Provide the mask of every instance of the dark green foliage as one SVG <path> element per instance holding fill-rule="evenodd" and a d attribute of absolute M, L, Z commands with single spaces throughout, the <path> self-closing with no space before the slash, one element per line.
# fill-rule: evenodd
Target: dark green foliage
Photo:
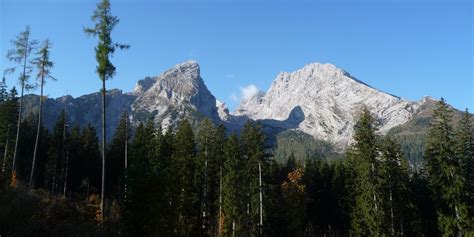
<path fill-rule="evenodd" d="M 65 113 L 59 116 L 51 136 L 43 129 L 42 140 L 46 143 L 39 146 L 37 174 L 35 178 L 37 190 L 28 194 L 21 191 L 29 176 L 37 116 L 33 114 L 23 121 L 17 174 L 18 188 L 7 188 L 7 182 L 0 182 L 0 205 L 7 213 L 0 213 L 2 233 L 25 235 L 36 233 L 51 236 L 78 233 L 86 235 L 165 236 L 344 236 L 352 235 L 409 236 L 436 236 L 447 233 L 435 218 L 442 215 L 439 197 L 445 197 L 433 185 L 435 180 L 429 166 L 411 169 L 403 154 L 401 145 L 392 137 L 381 138 L 375 135 L 374 120 L 368 110 L 364 110 L 356 127 L 355 142 L 344 159 L 298 159 L 290 153 L 283 164 L 270 157 L 265 136 L 258 123 L 248 122 L 240 136 L 233 134 L 227 137 L 223 126 L 216 126 L 208 120 L 201 121 L 194 133 L 190 124 L 183 119 L 176 130 L 156 128 L 152 121 L 138 126 L 133 133 L 126 122 L 127 115 L 123 115 L 108 151 L 106 222 L 101 221 L 99 192 L 101 187 L 101 168 L 99 142 L 93 126 L 65 128 Z M 469 178 L 470 145 L 469 120 L 467 115 L 451 133 L 451 151 L 459 162 L 462 176 Z M 467 207 L 471 193 L 467 187 L 461 190 L 460 203 Z M 15 222 L 6 220 L 7 216 L 27 224 L 28 228 L 22 228 Z M 70 156 L 67 180 L 64 152 Z M 65 199 L 60 200 L 66 179 L 68 183 Z M 432 142 L 429 146 L 433 157 L 439 156 Z M 125 170 L 125 143 L 128 151 L 128 164 Z M 453 187 L 443 188 L 455 194 L 459 189 Z M 470 231 L 466 223 L 463 232 L 467 235 Z M 259 183 L 261 165 L 262 187 Z M 262 213 L 260 206 L 260 192 L 262 196 Z M 263 226 L 259 225 L 261 212 Z M 10 206 L 17 208 L 15 214 Z"/>
<path fill-rule="evenodd" d="M 1 153 L 0 154 L 2 162 L 0 167 L 1 175 L 7 177 L 11 172 L 11 162 L 12 160 L 15 135 L 15 130 L 18 113 L 18 99 L 16 96 L 17 94 L 14 86 L 6 98 L 4 102 L 0 104 L 0 149 Z"/>
<path fill-rule="evenodd" d="M 192 233 L 199 233 L 201 226 L 199 225 L 201 204 L 199 200 L 200 192 L 200 179 L 198 171 L 200 169 L 198 160 L 196 157 L 196 149 L 193 132 L 190 125 L 187 120 L 182 120 L 179 125 L 174 140 L 174 150 L 172 160 L 171 168 L 173 172 L 172 182 L 176 188 L 172 192 L 173 205 L 176 211 L 178 219 L 177 227 L 180 234 L 186 236 Z"/>
<path fill-rule="evenodd" d="M 454 132 L 451 125 L 452 115 L 452 111 L 442 98 L 434 111 L 433 119 L 431 123 L 426 147 L 425 156 L 430 185 L 433 190 L 437 206 L 438 220 L 438 225 L 443 235 L 446 236 L 456 235 L 465 232 L 469 223 L 468 218 L 468 207 L 465 198 L 465 184 L 461 167 L 462 163 L 462 158 L 457 156 L 455 150 Z"/>
<path fill-rule="evenodd" d="M 244 185 L 243 180 L 243 172 L 242 168 L 244 164 L 241 156 L 240 145 L 238 138 L 236 134 L 231 134 L 224 146 L 225 162 L 224 161 L 223 194 L 223 211 L 224 233 L 227 235 L 240 235 L 243 230 L 245 208 L 245 204 L 244 200 L 245 196 L 242 190 Z"/>
<path fill-rule="evenodd" d="M 258 123 L 249 121 L 245 124 L 241 135 L 242 155 L 245 162 L 244 181 L 245 183 L 242 190 L 247 196 L 245 199 L 248 211 L 247 211 L 244 223 L 244 229 L 250 234 L 258 234 L 264 226 L 260 226 L 259 220 L 260 218 L 260 199 L 259 195 L 260 191 L 259 180 L 259 165 L 261 165 L 263 174 L 267 170 L 267 166 L 265 144 L 266 137 L 262 130 L 262 126 Z M 265 216 L 265 213 L 261 214 Z"/>
<path fill-rule="evenodd" d="M 275 160 L 278 162 L 285 163 L 289 156 L 293 156 L 299 161 L 303 161 L 309 158 L 314 158 L 335 159 L 340 157 L 340 154 L 335 153 L 330 143 L 314 139 L 312 136 L 299 131 L 288 130 L 282 132 L 277 135 L 276 140 L 276 147 L 273 155 Z"/>
<path fill-rule="evenodd" d="M 377 142 L 377 138 L 375 134 L 374 120 L 367 108 L 364 108 L 355 127 L 354 143 L 348 152 L 348 158 L 354 170 L 355 177 L 353 189 L 355 201 L 351 216 L 351 231 L 357 235 L 366 235 L 377 236 L 383 233 L 382 221 L 384 216 L 382 206 L 383 201 L 381 193 L 382 171 L 380 164 L 378 155 L 379 151 Z"/>
<path fill-rule="evenodd" d="M 408 214 L 412 211 L 411 207 L 412 207 L 409 195 L 409 175 L 408 164 L 404 157 L 399 144 L 391 137 L 387 136 L 383 141 L 380 149 L 382 154 L 381 155 L 383 177 L 384 177 L 381 185 L 382 193 L 384 216 L 383 232 L 391 236 L 401 236 L 406 234 L 405 232 L 410 224 L 409 220 L 412 217 Z"/>

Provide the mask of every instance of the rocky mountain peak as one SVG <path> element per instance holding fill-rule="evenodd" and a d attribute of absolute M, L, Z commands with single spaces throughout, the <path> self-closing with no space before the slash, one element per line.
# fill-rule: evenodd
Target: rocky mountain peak
<path fill-rule="evenodd" d="M 214 120 L 220 119 L 217 112 L 215 97 L 210 93 L 200 75 L 200 68 L 196 61 L 190 60 L 183 63 L 178 64 L 160 75 L 152 79 L 146 78 L 140 81 L 136 86 L 135 93 L 138 97 L 132 106 L 132 110 L 135 112 L 137 121 L 141 121 L 153 118 L 156 123 L 163 123 L 164 126 L 172 125 L 180 119 L 187 117 L 198 116 L 208 117 Z"/>
<path fill-rule="evenodd" d="M 236 116 L 245 116 L 254 120 L 271 121 L 281 121 L 282 123 L 271 122 L 274 124 L 281 124 L 286 127 L 293 127 L 318 139 L 328 141 L 336 145 L 340 149 L 346 148 L 352 141 L 353 129 L 362 107 L 367 106 L 374 114 L 380 125 L 380 132 L 385 133 L 391 128 L 409 120 L 418 108 L 418 103 L 408 101 L 373 88 L 353 77 L 348 73 L 332 64 L 311 63 L 294 72 L 283 72 L 278 75 L 267 92 L 241 102 L 234 114 Z M 295 107 L 299 109 L 301 119 L 298 124 L 285 124 Z"/>

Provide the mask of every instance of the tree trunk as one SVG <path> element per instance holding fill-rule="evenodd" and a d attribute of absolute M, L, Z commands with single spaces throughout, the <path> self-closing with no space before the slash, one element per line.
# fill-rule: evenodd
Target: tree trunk
<path fill-rule="evenodd" d="M 394 216 L 393 205 L 392 192 L 392 188 L 390 187 L 389 193 L 390 209 L 391 225 L 390 229 L 391 233 L 391 235 L 392 237 L 395 236 L 394 223 Z"/>
<path fill-rule="evenodd" d="M 218 232 L 218 236 L 222 236 L 222 232 L 223 228 L 222 223 L 223 225 L 222 216 L 222 207 L 223 199 L 222 195 L 223 190 L 222 173 L 223 173 L 222 169 L 222 165 L 220 166 L 219 179 L 219 217 Z"/>
<path fill-rule="evenodd" d="M 40 99 L 40 105 L 38 117 L 37 130 L 35 145 L 33 155 L 32 165 L 30 174 L 29 187 L 31 189 L 35 188 L 34 187 L 33 181 L 35 166 L 36 159 L 38 147 L 40 137 L 41 127 L 42 112 L 43 106 L 43 95 L 44 79 L 44 75 L 42 75 L 41 79 L 41 83 L 40 88 L 41 86 Z M 44 64 L 41 69 L 44 70 Z"/>
<path fill-rule="evenodd" d="M 102 169 L 101 190 L 101 197 L 100 206 L 101 220 L 104 221 L 104 211 L 105 185 L 105 167 L 106 163 L 105 158 L 106 136 L 106 86 L 105 77 L 103 77 L 102 80 L 102 145 L 101 149 L 102 159 Z"/>
<path fill-rule="evenodd" d="M 259 230 L 260 236 L 262 236 L 263 224 L 263 202 L 262 185 L 262 175 L 261 166 L 261 162 L 260 160 L 258 164 L 259 172 L 259 206 L 260 212 L 259 210 L 260 217 L 259 226 Z"/>
<path fill-rule="evenodd" d="M 17 129 L 15 143 L 14 153 L 12 165 L 12 177 L 15 172 L 16 166 L 16 159 L 17 155 L 18 147 L 20 132 L 20 128 L 23 102 L 23 98 L 25 86 L 26 72 L 26 67 L 28 50 L 28 43 L 30 42 L 27 42 L 26 47 L 24 59 L 23 72 L 22 76 L 24 77 L 22 82 L 21 83 L 21 92 L 19 104 L 19 108 L 17 124 Z"/>
<path fill-rule="evenodd" d="M 124 147 L 125 145 L 124 152 L 124 160 L 125 164 L 124 165 L 125 169 L 124 174 L 125 174 L 124 191 L 124 202 L 128 201 L 127 200 L 127 177 L 128 159 L 128 115 L 125 111 L 125 118 L 126 116 L 125 125 L 125 142 Z"/>
<path fill-rule="evenodd" d="M 9 132 L 7 132 L 7 137 L 5 145 L 4 154 L 3 162 L 2 167 L 2 174 L 4 174 L 6 170 L 7 156 L 8 152 L 9 138 Z M 9 126 L 7 130 L 9 131 Z"/>
<path fill-rule="evenodd" d="M 66 196 L 67 184 L 68 172 L 69 156 L 69 149 L 67 149 L 66 156 L 66 161 L 65 172 L 64 181 L 63 194 L 63 198 L 67 197 Z"/>
<path fill-rule="evenodd" d="M 19 108 L 17 124 L 17 128 L 15 142 L 14 152 L 12 164 L 12 176 L 15 172 L 16 166 L 16 160 L 18 148 L 21 121 L 23 97 L 24 91 L 24 83 L 22 83 L 21 91 L 20 95 Z"/>

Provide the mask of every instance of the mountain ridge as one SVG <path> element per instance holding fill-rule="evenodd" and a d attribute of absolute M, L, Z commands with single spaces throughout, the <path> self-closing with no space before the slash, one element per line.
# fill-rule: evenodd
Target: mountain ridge
<path fill-rule="evenodd" d="M 260 121 L 271 136 L 286 130 L 302 131 L 318 140 L 329 142 L 342 152 L 351 142 L 354 126 L 360 110 L 364 105 L 372 110 L 380 127 L 380 133 L 385 134 L 392 128 L 406 123 L 422 110 L 424 102 L 434 100 L 428 97 L 415 101 L 410 101 L 373 88 L 344 70 L 332 64 L 311 63 L 293 72 L 280 72 L 266 92 L 260 91 L 248 99 L 243 100 L 233 113 L 209 91 L 202 78 L 199 64 L 193 60 L 188 60 L 173 67 L 154 77 L 146 77 L 138 81 L 132 92 L 125 92 L 115 89 L 107 91 L 108 139 L 112 136 L 121 113 L 128 112 L 133 125 L 152 119 L 155 124 L 165 127 L 176 126 L 178 120 L 187 119 L 197 122 L 207 117 L 216 123 L 222 123 L 231 131 L 239 131 L 243 124 L 249 119 Z M 78 97 L 66 96 L 46 100 L 45 105 L 46 128 L 51 129 L 56 118 L 63 108 L 67 108 L 70 121 L 80 125 L 91 123 L 95 128 L 100 128 L 100 98 L 97 92 Z M 37 96 L 29 95 L 26 100 L 25 114 L 37 110 Z"/>

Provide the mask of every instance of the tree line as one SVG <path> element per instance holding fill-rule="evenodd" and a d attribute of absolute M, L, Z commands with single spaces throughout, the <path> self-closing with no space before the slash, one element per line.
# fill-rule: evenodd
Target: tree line
<path fill-rule="evenodd" d="M 175 130 L 156 127 L 152 121 L 140 124 L 136 127 L 130 126 L 128 113 L 123 114 L 114 136 L 106 150 L 107 159 L 104 217 L 100 209 L 101 177 L 101 158 L 99 140 L 95 129 L 90 125 L 69 127 L 64 110 L 51 132 L 41 127 L 41 142 L 37 151 L 37 170 L 33 178 L 34 193 L 41 189 L 48 196 L 70 200 L 90 206 L 91 216 L 95 223 L 101 224 L 98 230 L 112 235 L 139 236 L 375 236 L 469 236 L 473 234 L 473 156 L 474 146 L 470 115 L 467 111 L 455 126 L 451 120 L 452 109 L 441 99 L 434 113 L 426 146 L 423 169 L 415 169 L 407 162 L 396 139 L 377 135 L 374 118 L 367 109 L 363 110 L 355 127 L 354 142 L 341 160 L 323 160 L 316 157 L 303 161 L 297 161 L 290 155 L 286 163 L 278 163 L 273 158 L 260 124 L 250 121 L 244 127 L 240 134 L 228 133 L 223 125 L 217 126 L 206 118 L 194 130 L 186 119 L 181 121 Z M 23 118 L 16 172 L 11 178 L 12 151 L 6 151 L 2 161 L 3 184 L 6 189 L 28 187 L 35 144 L 35 130 L 38 118 L 34 113 Z M 6 128 L 14 125 L 18 107 L 16 92 L 12 89 L 0 106 L 2 120 L 0 132 L 2 148 L 15 135 Z"/>

